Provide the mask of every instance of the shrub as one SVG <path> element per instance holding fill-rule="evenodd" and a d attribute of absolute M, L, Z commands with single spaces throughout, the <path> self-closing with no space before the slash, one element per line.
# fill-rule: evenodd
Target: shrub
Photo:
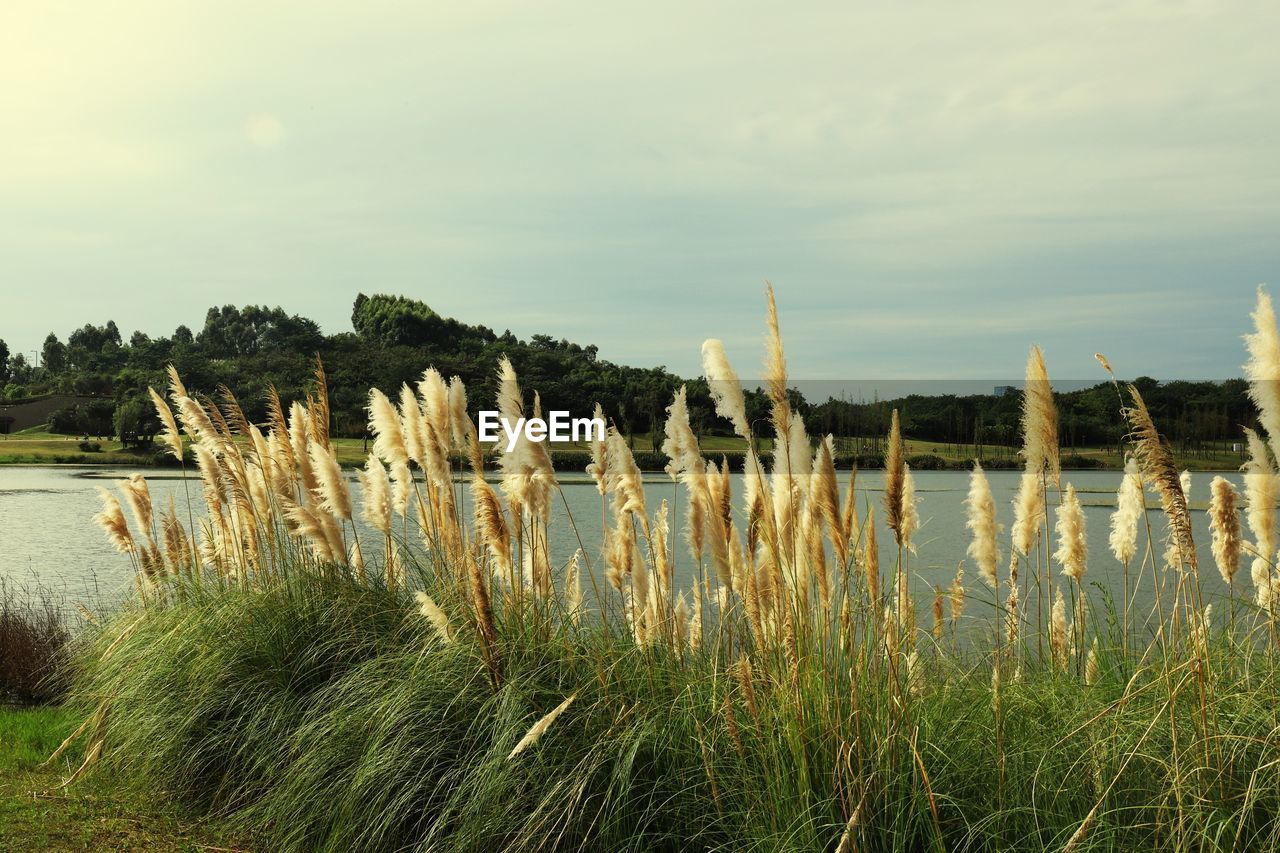
<path fill-rule="evenodd" d="M 907 462 L 913 470 L 944 470 L 950 467 L 947 461 L 941 457 L 933 454 L 919 454 L 908 457 Z"/>
<path fill-rule="evenodd" d="M 41 588 L 30 591 L 17 589 L 0 580 L 0 699 L 25 703 L 52 702 L 61 699 L 67 687 L 67 663 L 71 635 L 59 604 L 48 590 Z"/>

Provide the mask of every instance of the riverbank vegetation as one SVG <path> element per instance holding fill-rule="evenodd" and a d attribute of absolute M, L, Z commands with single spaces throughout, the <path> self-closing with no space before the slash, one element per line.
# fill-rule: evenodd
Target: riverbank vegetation
<path fill-rule="evenodd" d="M 72 632 L 60 602 L 48 588 L 22 588 L 0 577 L 0 706 L 9 703 L 54 703 L 61 700 L 67 687 L 69 646 Z"/>
<path fill-rule="evenodd" d="M 195 398 L 229 389 L 250 421 L 264 425 L 269 406 L 267 388 L 274 387 L 286 405 L 304 397 L 317 354 L 326 366 L 332 435 L 359 439 L 365 435 L 364 398 L 368 387 L 398 388 L 432 366 L 447 376 L 457 375 L 471 391 L 473 418 L 479 401 L 493 400 L 497 364 L 508 358 L 528 388 L 537 389 L 544 407 L 585 415 L 597 404 L 639 454 L 653 436 L 660 443 L 667 404 L 683 383 L 691 426 L 707 452 L 744 450 L 744 442 L 718 417 L 706 378 L 683 379 L 662 367 L 636 368 L 601 360 L 596 347 L 539 335 L 526 339 L 438 315 L 425 304 L 399 296 L 360 296 L 353 307 L 352 330 L 325 336 L 311 319 L 260 306 L 210 308 L 203 324 L 195 332 L 183 325 L 169 335 L 136 332 L 126 340 L 114 322 L 86 325 L 62 339 L 50 332 L 37 367 L 0 345 L 0 434 L 30 428 L 35 423 L 4 424 L 25 400 L 53 393 L 87 395 L 41 419 L 56 434 L 79 436 L 102 443 L 105 453 L 129 450 L 146 462 L 161 426 L 147 398 L 146 387 L 163 384 L 166 364 L 175 365 Z M 898 409 L 904 434 L 916 447 L 910 451 L 959 466 L 976 457 L 988 467 L 1017 464 L 1022 389 L 1007 386 L 934 388 L 931 393 L 880 399 L 868 390 L 865 399 L 843 398 L 833 384 L 789 377 L 788 402 L 814 433 L 834 435 L 838 455 L 865 468 L 882 465 L 890 414 Z M 1133 382 L 1169 438 L 1181 465 L 1195 469 L 1235 468 L 1241 463 L 1239 425 L 1255 425 L 1243 378 L 1217 382 L 1161 382 L 1141 376 Z M 1073 466 L 1122 466 L 1125 424 L 1118 415 L 1109 383 L 1101 382 L 1093 387 L 1053 393 L 1059 414 L 1058 439 Z M 36 445 L 28 438 L 21 449 L 0 444 L 0 460 L 100 462 L 105 457 Z M 757 379 L 745 382 L 743 401 L 749 424 L 765 425 L 772 403 Z M 876 386 L 865 381 L 845 383 L 855 387 Z"/>
<path fill-rule="evenodd" d="M 179 468 L 179 463 L 166 450 L 148 445 L 130 447 L 111 439 L 84 439 L 33 429 L 0 440 L 0 465 L 15 464 Z M 967 470 L 978 454 L 985 468 L 993 470 L 1022 468 L 1020 450 L 999 445 L 960 445 L 903 438 L 904 454 L 915 470 Z M 1174 453 L 1178 468 L 1194 471 L 1224 471 L 1237 469 L 1245 457 L 1239 442 L 1207 442 L 1194 452 Z M 1063 469 L 1124 469 L 1124 446 L 1075 449 L 1062 457 Z M 854 466 L 867 470 L 884 468 L 882 452 L 858 450 L 873 443 L 869 438 L 833 437 L 836 465 L 846 468 Z M 747 442 L 735 436 L 699 435 L 702 454 L 710 461 L 728 460 L 739 471 L 746 456 Z M 634 433 L 626 437 L 638 467 L 646 473 L 662 472 L 667 460 L 660 452 L 663 436 Z M 345 468 L 361 468 L 369 456 L 369 439 L 333 437 L 332 442 L 339 464 Z M 570 442 L 548 446 L 558 468 L 572 471 L 581 469 L 589 460 L 590 446 Z M 773 447 L 771 439 L 755 438 L 757 454 L 769 453 Z"/>
<path fill-rule="evenodd" d="M 270 397 L 263 430 L 228 395 L 219 406 L 194 400 L 175 369 L 165 397 L 152 391 L 165 445 L 178 458 L 194 453 L 201 507 L 152 506 L 145 479 L 136 475 L 104 495 L 99 524 L 137 569 L 137 602 L 90 635 L 78 655 L 73 701 L 84 712 L 77 779 L 105 771 L 261 835 L 273 850 L 580 850 L 1267 849 L 1280 844 L 1280 677 L 1276 617 L 1275 451 L 1280 440 L 1280 336 L 1269 299 L 1262 293 L 1249 342 L 1251 391 L 1268 432 L 1250 432 L 1245 495 L 1215 480 L 1210 560 L 1196 547 L 1182 477 L 1138 386 L 1108 386 L 1129 432 L 1129 459 L 1109 531 L 1090 530 L 1061 462 L 1060 415 L 1041 351 L 1032 348 L 1019 415 L 1024 467 L 1011 525 L 1002 525 L 982 466 L 972 466 L 964 563 L 928 603 L 913 601 L 908 582 L 919 518 L 898 412 L 886 425 L 884 494 L 858 491 L 856 471 L 836 472 L 833 438 L 812 439 L 789 394 L 778 316 L 769 293 L 766 386 L 772 453 L 745 456 L 743 493 L 732 494 L 729 466 L 705 461 L 682 388 L 669 400 L 661 450 L 679 490 L 671 503 L 647 504 L 632 450 L 615 424 L 588 465 L 608 524 L 603 554 L 552 555 L 547 532 L 560 484 L 545 446 L 524 441 L 497 459 L 498 489 L 489 484 L 462 382 L 428 369 L 417 384 L 372 391 L 366 399 L 374 445 L 354 495 L 338 467 L 324 376 L 289 408 Z M 744 442 L 754 439 L 742 388 L 718 341 L 702 351 L 715 411 Z M 1125 585 L 1118 601 L 1089 584 L 1086 536 L 1107 536 Z M 505 360 L 493 378 L 495 406 L 511 419 L 534 406 Z M 881 566 L 877 539 L 896 545 L 894 563 Z"/>

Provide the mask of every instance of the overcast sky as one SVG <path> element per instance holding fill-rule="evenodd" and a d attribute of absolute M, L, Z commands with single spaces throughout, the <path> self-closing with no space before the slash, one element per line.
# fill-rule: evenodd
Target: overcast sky
<path fill-rule="evenodd" d="M 1101 349 L 1121 374 L 1217 378 L 1237 374 L 1255 285 L 1280 279 L 1280 3 L 526 3 L 98 3 L 7 0 L 0 10 L 0 335 L 17 352 L 90 321 L 167 335 L 181 322 L 198 329 L 209 304 L 268 304 L 313 317 L 329 332 L 346 330 L 357 291 L 405 293 L 463 321 L 598 344 L 604 358 L 697 374 L 700 341 L 720 336 L 743 375 L 758 373 L 765 277 L 776 285 L 792 374 L 800 378 L 1018 376 L 1029 343 L 1043 344 L 1053 376 L 1101 379 L 1091 354 Z"/>

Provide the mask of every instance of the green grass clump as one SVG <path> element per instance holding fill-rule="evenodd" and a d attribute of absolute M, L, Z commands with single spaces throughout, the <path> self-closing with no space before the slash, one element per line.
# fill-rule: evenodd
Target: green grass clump
<path fill-rule="evenodd" d="M 725 643 L 680 655 L 661 645 L 643 649 L 600 621 L 574 627 L 555 613 L 534 608 L 501 619 L 503 679 L 493 683 L 477 642 L 464 632 L 442 643 L 404 594 L 336 577 L 302 577 L 266 590 L 191 591 L 165 608 L 154 608 L 121 642 L 114 639 L 138 617 L 128 613 L 84 651 L 77 697 L 86 713 L 107 696 L 110 727 L 103 762 L 140 791 L 165 790 L 282 850 L 834 849 L 846 832 L 859 849 L 1036 849 L 1062 847 L 1087 820 L 1090 830 L 1079 849 L 1256 849 L 1277 843 L 1280 808 L 1276 712 L 1280 705 L 1280 672 L 1271 653 L 1253 655 L 1247 665 L 1224 635 L 1203 669 L 1135 668 L 1116 655 L 1094 684 L 1033 667 L 1000 687 L 999 710 L 993 707 L 989 668 L 975 660 L 970 671 L 952 654 L 923 658 L 911 683 L 863 646 L 809 646 L 795 662 L 756 655 L 748 673 Z M 513 759 L 507 756 L 532 723 L 571 694 L 576 700 L 534 747 Z M 1203 719 L 1201 697 L 1212 671 L 1212 719 Z M 442 590 L 437 599 L 450 611 L 456 603 Z"/>

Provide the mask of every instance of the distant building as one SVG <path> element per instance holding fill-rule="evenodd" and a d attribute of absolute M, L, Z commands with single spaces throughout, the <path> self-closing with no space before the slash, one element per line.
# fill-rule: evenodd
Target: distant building
<path fill-rule="evenodd" d="M 994 386 L 994 396 L 998 397 L 1002 397 L 1015 392 L 1018 390 L 1016 386 L 1005 385 Z"/>

